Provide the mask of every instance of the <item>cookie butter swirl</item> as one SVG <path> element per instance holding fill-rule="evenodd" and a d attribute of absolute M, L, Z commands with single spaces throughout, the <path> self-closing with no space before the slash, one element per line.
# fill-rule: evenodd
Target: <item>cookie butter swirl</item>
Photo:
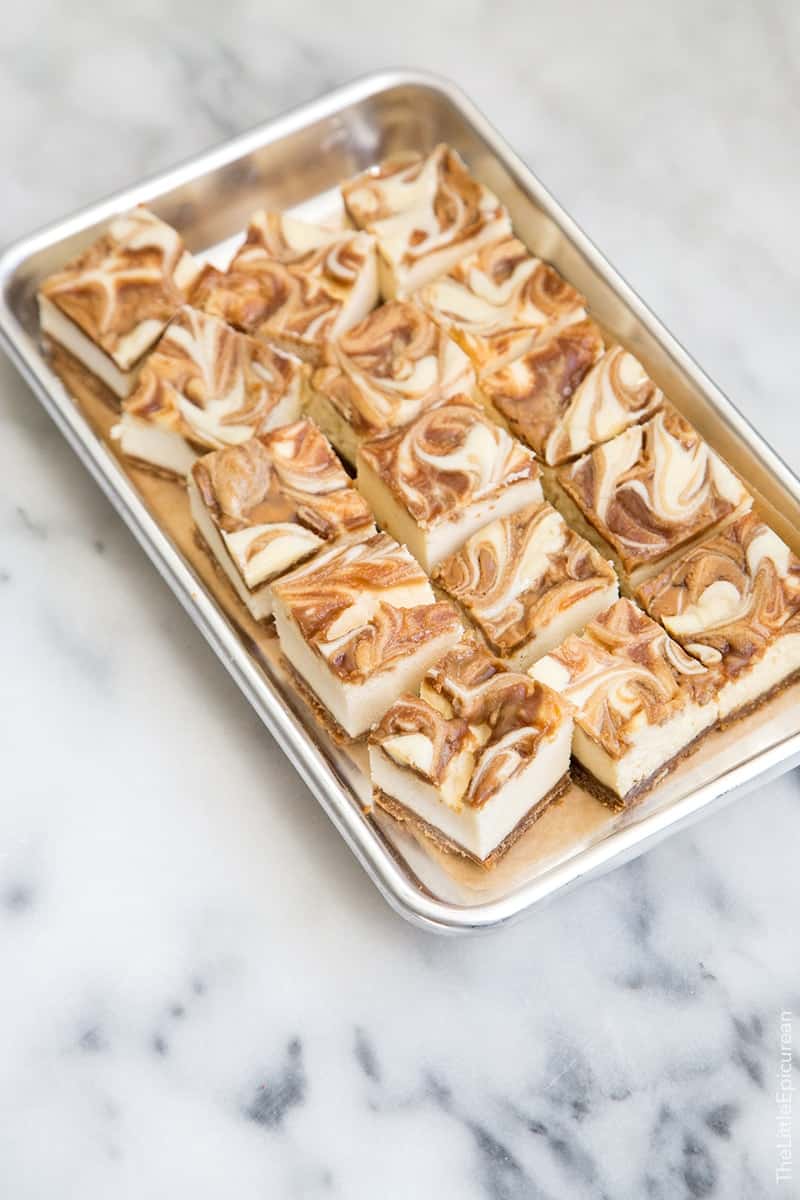
<path fill-rule="evenodd" d="M 631 428 L 557 473 L 562 487 L 617 552 L 626 571 L 655 560 L 750 502 L 739 480 L 681 415 L 668 405 L 643 425 Z"/>
<path fill-rule="evenodd" d="M 460 627 L 457 616 L 449 603 L 436 603 L 426 577 L 408 551 L 386 534 L 377 534 L 365 540 L 332 549 L 280 582 L 275 588 L 306 642 L 325 659 L 329 668 L 347 683 L 363 682 L 367 677 L 390 665 L 425 642 Z"/>
<path fill-rule="evenodd" d="M 380 477 L 422 528 L 518 481 L 538 478 L 538 467 L 530 452 L 484 414 L 480 406 L 472 402 L 450 400 L 442 406 L 423 413 L 413 423 L 362 444 L 361 455 L 368 467 Z"/>
<path fill-rule="evenodd" d="M 328 399 L 360 436 L 367 436 L 406 424 L 421 412 L 459 393 L 471 393 L 474 383 L 474 373 L 468 359 L 447 335 L 416 304 L 392 300 L 377 309 L 335 343 L 327 348 L 325 365 L 314 373 L 313 386 Z"/>
<path fill-rule="evenodd" d="M 300 392 L 300 375 L 297 363 L 227 326 L 224 322 L 185 306 L 176 316 L 141 371 L 137 387 L 124 404 L 124 413 L 182 436 L 199 447 L 216 448 L 245 441 L 266 427 L 273 409 L 288 395 Z"/>
<path fill-rule="evenodd" d="M 574 394 L 568 408 L 545 440 L 544 457 L 547 464 L 558 464 L 616 436 L 629 426 L 651 417 L 663 403 L 663 393 L 650 378 L 636 358 L 618 345 L 606 353 L 587 375 Z"/>
<path fill-rule="evenodd" d="M 525 676 L 508 671 L 468 639 L 444 657 L 424 680 L 419 699 L 404 696 L 389 711 L 370 738 L 395 762 L 410 769 L 439 788 L 443 801 L 458 811 L 464 804 L 480 808 L 534 759 L 543 740 L 552 738 L 564 720 L 565 706 L 553 692 Z"/>
<path fill-rule="evenodd" d="M 205 456 L 193 466 L 192 474 L 206 508 L 250 587 L 262 582 L 306 556 L 328 539 L 372 529 L 372 516 L 322 434 L 312 423 L 304 419 L 238 445 Z"/>
<path fill-rule="evenodd" d="M 541 328 L 548 324 L 566 324 L 585 318 L 585 299 L 550 266 L 533 257 L 517 238 L 508 236 L 483 246 L 472 257 L 457 265 L 451 272 L 422 289 L 419 300 L 448 330 L 474 362 L 478 370 L 496 369 L 528 348 Z"/>
<path fill-rule="evenodd" d="M 392 159 L 344 185 L 342 191 L 346 209 L 356 225 L 376 233 L 383 248 L 395 261 L 410 265 L 447 247 L 471 241 L 499 220 L 505 219 L 505 211 L 495 195 L 473 178 L 456 152 L 442 143 L 426 157 L 405 155 Z"/>
<path fill-rule="evenodd" d="M 112 219 L 106 234 L 58 273 L 45 280 L 39 293 L 55 305 L 68 317 L 124 371 L 129 370 L 160 336 L 166 324 L 185 300 L 198 269 L 177 232 L 143 207 Z"/>
<path fill-rule="evenodd" d="M 508 423 L 515 434 L 527 442 L 541 459 L 545 459 L 547 443 L 570 408 L 573 395 L 594 364 L 599 360 L 604 350 L 603 338 L 597 326 L 587 319 L 550 330 L 543 329 L 529 352 L 483 380 L 482 387 L 489 401 Z"/>
<path fill-rule="evenodd" d="M 688 551 L 679 561 L 642 586 L 637 595 L 648 611 L 690 652 L 707 665 L 720 665 L 727 676 L 734 677 L 762 655 L 777 637 L 787 633 L 800 633 L 800 561 L 778 536 L 754 514 L 747 514 L 708 540 Z"/>
<path fill-rule="evenodd" d="M 332 231 L 271 212 L 259 212 L 252 218 L 244 243 L 225 272 L 208 267 L 198 281 L 191 302 L 246 332 L 285 337 L 315 344 L 340 335 L 346 327 L 348 311 L 346 305 L 362 282 L 369 292 L 367 274 L 374 271 L 375 248 L 373 239 L 365 233 Z M 365 307 L 369 308 L 374 299 L 367 299 Z"/>
<path fill-rule="evenodd" d="M 668 637 L 665 631 L 625 598 L 615 603 L 601 617 L 589 624 L 581 636 L 572 635 L 535 668 L 537 673 L 577 708 L 577 724 L 613 758 L 623 757 L 642 727 L 662 724 L 690 703 L 713 703 L 716 687 L 715 678 Z"/>
<path fill-rule="evenodd" d="M 445 561 L 434 575 L 435 581 L 466 608 L 495 652 L 509 656 L 564 611 L 615 584 L 615 573 L 597 551 L 568 527 L 560 515 L 548 503 L 528 507 L 512 515 L 495 520 L 473 535 L 460 551 Z"/>

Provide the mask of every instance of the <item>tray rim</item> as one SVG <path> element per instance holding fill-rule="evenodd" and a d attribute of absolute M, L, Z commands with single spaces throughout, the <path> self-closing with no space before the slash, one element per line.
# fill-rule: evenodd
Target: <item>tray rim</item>
<path fill-rule="evenodd" d="M 735 797 L 800 763 L 800 732 L 788 736 L 665 808 L 617 830 L 502 897 L 470 906 L 443 901 L 414 885 L 376 836 L 343 789 L 333 764 L 308 740 L 301 723 L 235 635 L 221 609 L 204 590 L 140 498 L 131 480 L 119 469 L 106 446 L 96 437 L 49 367 L 9 304 L 8 286 L 18 268 L 34 254 L 104 220 L 120 210 L 144 202 L 381 92 L 407 87 L 439 93 L 483 139 L 519 185 L 563 230 L 594 268 L 608 280 L 631 311 L 704 394 L 717 415 L 747 441 L 781 486 L 800 504 L 800 480 L 702 370 L 457 85 L 436 75 L 419 70 L 393 69 L 368 74 L 108 196 L 13 242 L 0 256 L 0 344 L 232 677 L 390 906 L 415 925 L 444 934 L 484 931 L 517 919 L 548 897 L 641 854 L 673 831 L 711 813 Z"/>

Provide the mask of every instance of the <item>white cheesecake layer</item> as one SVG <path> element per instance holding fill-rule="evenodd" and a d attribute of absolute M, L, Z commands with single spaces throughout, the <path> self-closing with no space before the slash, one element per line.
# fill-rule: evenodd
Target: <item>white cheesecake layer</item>
<path fill-rule="evenodd" d="M 558 782 L 569 769 L 572 721 L 566 719 L 559 727 L 552 739 L 542 742 L 534 760 L 502 789 L 482 806 L 477 808 L 467 804 L 455 809 L 443 801 L 438 790 L 411 771 L 397 766 L 376 746 L 369 747 L 371 777 L 374 785 L 404 805 L 422 819 L 479 859 L 485 860 L 516 827 L 525 816 Z"/>
<path fill-rule="evenodd" d="M 800 671 L 800 634 L 788 634 L 777 639 L 756 662 L 722 687 L 718 695 L 720 718 L 725 719 L 737 710 L 753 703 L 795 672 Z M 693 646 L 687 644 L 687 649 L 691 651 Z"/>
<path fill-rule="evenodd" d="M 306 405 L 306 414 L 322 431 L 342 458 L 354 466 L 356 462 L 358 441 L 355 431 L 326 396 L 313 389 L 309 389 Z"/>
<path fill-rule="evenodd" d="M 119 422 L 112 428 L 111 437 L 118 441 L 124 454 L 181 477 L 185 477 L 198 457 L 196 453 L 180 434 L 139 419 L 128 413 L 123 413 Z"/>
<path fill-rule="evenodd" d="M 616 583 L 572 604 L 563 612 L 542 626 L 532 638 L 512 654 L 500 657 L 511 670 L 526 671 L 539 659 L 560 645 L 568 636 L 582 632 L 585 626 L 618 599 L 618 587 Z"/>
<path fill-rule="evenodd" d="M 187 478 L 187 487 L 192 517 L 207 546 L 230 581 L 239 597 L 256 620 L 266 619 L 272 614 L 272 599 L 270 586 L 262 586 L 252 591 L 245 583 L 203 501 L 198 488 L 190 472 Z"/>
<path fill-rule="evenodd" d="M 38 298 L 40 325 L 43 332 L 67 350 L 93 374 L 109 387 L 120 399 L 126 398 L 135 384 L 138 373 L 137 366 L 125 372 L 49 299 L 40 293 Z"/>
<path fill-rule="evenodd" d="M 273 597 L 273 613 L 282 652 L 288 661 L 346 733 L 354 739 L 369 730 L 384 714 L 396 698 L 403 693 L 416 691 L 428 669 L 459 640 L 460 630 L 452 630 L 421 645 L 414 653 L 383 670 L 378 671 L 363 682 L 351 683 L 341 680 L 328 669 L 323 659 L 311 649 L 302 636 L 296 624 L 278 597 Z"/>
<path fill-rule="evenodd" d="M 541 502 L 544 497 L 539 479 L 527 479 L 504 486 L 497 494 L 477 500 L 460 511 L 427 527 L 420 526 L 394 496 L 391 491 L 363 458 L 359 456 L 357 482 L 358 489 L 374 513 L 378 524 L 408 548 L 423 568 L 429 573 L 443 560 L 460 549 L 469 537 L 494 519 L 509 515 L 530 504 Z"/>

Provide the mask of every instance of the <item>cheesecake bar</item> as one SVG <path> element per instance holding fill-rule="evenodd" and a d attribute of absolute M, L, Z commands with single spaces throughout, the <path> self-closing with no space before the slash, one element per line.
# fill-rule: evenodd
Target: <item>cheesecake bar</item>
<path fill-rule="evenodd" d="M 489 868 L 569 785 L 570 750 L 573 726 L 571 709 L 556 693 L 526 676 L 508 671 L 473 641 L 466 639 L 436 663 L 423 680 L 419 696 L 404 695 L 395 702 L 369 737 L 370 769 L 376 803 L 396 818 L 413 823 L 441 848 L 467 857 Z"/>
<path fill-rule="evenodd" d="M 587 626 L 583 634 L 569 636 L 562 645 L 535 663 L 529 673 L 555 690 L 576 707 L 573 752 L 576 779 L 591 792 L 616 807 L 627 806 L 651 788 L 699 744 L 700 739 L 717 723 L 716 676 L 669 638 L 666 632 L 628 599 L 621 599 Z"/>
<path fill-rule="evenodd" d="M 142 359 L 160 337 L 170 319 L 183 304 L 200 268 L 175 230 L 141 206 L 112 220 L 106 232 L 85 251 L 41 284 L 38 294 L 40 325 L 45 337 L 68 352 L 85 370 L 105 384 L 117 399 L 126 397 L 133 386 Z"/>
<path fill-rule="evenodd" d="M 718 673 L 720 718 L 726 722 L 747 712 L 799 675 L 800 669 L 800 560 L 755 513 L 749 513 L 697 545 L 638 589 L 637 599 L 687 651 Z"/>
<path fill-rule="evenodd" d="M 504 367 L 482 379 L 481 389 L 484 400 L 517 437 L 526 442 L 543 462 L 547 462 L 546 449 L 554 430 L 558 429 L 580 384 L 604 353 L 604 341 L 600 330 L 592 320 L 587 319 L 564 325 L 547 326 L 541 329 L 530 350 Z"/>
<path fill-rule="evenodd" d="M 360 441 L 409 423 L 421 412 L 459 394 L 473 395 L 476 375 L 467 356 L 421 308 L 408 301 L 391 301 L 374 310 L 360 324 L 326 348 L 325 364 L 313 374 L 308 410 L 338 451 L 354 464 Z"/>
<path fill-rule="evenodd" d="M 359 737 L 380 719 L 395 698 L 403 692 L 416 689 L 429 666 L 458 640 L 462 631 L 458 615 L 449 603 L 437 602 L 428 579 L 407 549 L 383 532 L 365 540 L 332 547 L 273 584 L 273 613 L 283 655 L 299 682 L 309 694 L 314 709 L 333 732 L 351 739 Z"/>
<path fill-rule="evenodd" d="M 194 522 L 207 548 L 255 619 L 264 619 L 272 614 L 271 583 L 334 539 L 365 537 L 375 533 L 372 515 L 322 433 L 309 420 L 300 420 L 256 437 L 239 445 L 211 452 L 195 463 L 188 477 L 188 493 Z"/>
<path fill-rule="evenodd" d="M 629 427 L 646 421 L 663 406 L 664 396 L 636 357 L 619 345 L 606 352 L 584 378 L 572 395 L 565 410 L 544 439 L 542 446 L 542 458 L 547 465 L 559 465 L 615 437 Z"/>
<path fill-rule="evenodd" d="M 236 445 L 277 426 L 296 420 L 300 413 L 303 396 L 303 369 L 295 360 L 228 326 L 224 321 L 186 306 L 179 311 L 142 368 L 136 389 L 124 402 L 121 419 L 112 432 L 124 454 L 166 473 L 185 476 L 199 454 L 228 445 Z"/>
<path fill-rule="evenodd" d="M 456 551 L 471 534 L 496 516 L 502 516 L 543 498 L 538 466 L 531 452 L 487 416 L 480 404 L 465 398 L 451 400 L 437 408 L 426 411 L 406 426 L 362 443 L 357 456 L 357 485 L 382 527 L 407 546 L 428 573 L 443 559 Z"/>
<path fill-rule="evenodd" d="M 459 263 L 447 274 L 426 285 L 418 294 L 417 300 L 468 354 L 480 376 L 493 373 L 530 349 L 542 327 L 572 324 L 586 317 L 585 299 L 549 265 L 534 257 L 515 236 L 507 236 L 482 247 L 471 257 Z"/>
<path fill-rule="evenodd" d="M 510 217 L 495 195 L 471 175 L 459 155 L 443 143 L 426 156 L 414 153 L 392 157 L 342 186 L 342 195 L 347 213 L 357 228 L 369 230 L 377 240 L 382 294 L 386 298 L 405 297 L 448 270 L 484 244 L 511 232 Z"/>
<path fill-rule="evenodd" d="M 753 501 L 736 476 L 676 409 L 666 405 L 645 424 L 634 426 L 586 455 L 556 471 L 553 498 L 569 523 L 595 543 L 606 557 L 612 558 L 625 587 L 631 592 L 698 539 L 711 534 L 750 508 Z"/>
<path fill-rule="evenodd" d="M 513 670 L 524 670 L 611 605 L 619 597 L 616 572 L 597 550 L 567 526 L 560 514 L 551 505 L 541 502 L 494 520 L 472 535 L 458 552 L 445 559 L 433 573 L 433 581 L 463 608 L 491 651 Z"/>
<path fill-rule="evenodd" d="M 244 242 L 225 272 L 207 266 L 192 293 L 192 303 L 243 331 L 265 339 L 283 349 L 310 361 L 317 361 L 325 340 L 337 338 L 363 319 L 378 302 L 378 278 L 375 242 L 370 234 L 348 230 L 331 230 L 279 213 L 262 211 L 252 216 Z"/>

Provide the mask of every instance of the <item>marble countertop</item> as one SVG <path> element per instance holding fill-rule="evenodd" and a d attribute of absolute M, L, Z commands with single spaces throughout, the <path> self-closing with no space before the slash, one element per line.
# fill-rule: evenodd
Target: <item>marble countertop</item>
<path fill-rule="evenodd" d="M 800 784 L 796 772 L 771 784 L 635 862 L 543 908 L 523 923 L 480 939 L 442 940 L 409 927 L 389 910 L 11 366 L 0 359 L 0 601 L 3 617 L 0 840 L 0 1192 L 10 1199 L 190 1196 L 371 1198 L 758 1198 L 797 1193 L 774 1182 L 780 1011 L 800 1009 L 796 930 L 800 891 Z M 0 47 L 3 242 L 364 71 L 401 62 L 440 71 L 463 86 L 671 328 L 796 469 L 800 466 L 800 427 L 794 414 L 800 269 L 797 233 L 800 10 L 788 0 L 758 6 L 682 1 L 656 10 L 632 1 L 600 6 L 410 0 L 392 33 L 380 6 L 264 3 L 104 5 L 31 1 L 4 10 Z"/>

